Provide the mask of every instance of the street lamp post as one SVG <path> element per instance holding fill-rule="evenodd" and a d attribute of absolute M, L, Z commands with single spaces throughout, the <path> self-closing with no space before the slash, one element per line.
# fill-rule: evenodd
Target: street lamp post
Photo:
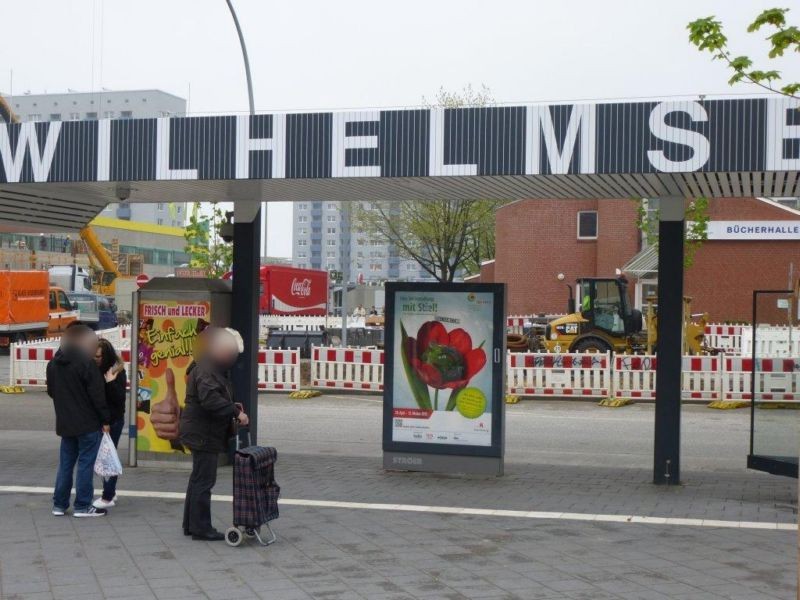
<path fill-rule="evenodd" d="M 250 116 L 255 115 L 254 96 L 249 58 L 242 30 L 239 22 L 238 17 L 231 0 L 225 0 L 228 6 L 237 31 L 242 53 L 245 70 L 248 93 L 249 109 Z M 262 203 L 261 210 L 261 225 L 263 232 L 263 248 L 262 252 L 263 256 L 267 256 L 267 208 L 266 203 Z"/>
<path fill-rule="evenodd" d="M 240 431 L 240 442 L 244 445 L 257 444 L 258 436 L 258 392 L 259 302 L 260 256 L 262 252 L 261 240 L 262 216 L 266 214 L 263 205 L 253 213 L 248 209 L 257 207 L 252 206 L 236 208 L 236 215 L 242 215 L 240 219 L 235 218 L 234 229 L 233 261 L 235 273 L 233 280 L 233 296 L 236 306 L 231 315 L 231 325 L 241 333 L 245 344 L 245 351 L 239 358 L 232 371 L 234 396 L 244 403 L 246 413 L 250 416 L 249 437 L 244 429 Z M 231 0 L 226 0 L 238 34 L 246 73 L 250 114 L 250 119 L 255 113 L 252 81 L 247 51 L 242 30 Z"/>

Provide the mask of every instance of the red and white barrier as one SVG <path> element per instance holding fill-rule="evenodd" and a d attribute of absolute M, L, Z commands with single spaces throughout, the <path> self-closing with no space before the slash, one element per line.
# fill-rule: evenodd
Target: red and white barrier
<path fill-rule="evenodd" d="M 706 346 L 720 350 L 727 355 L 740 355 L 742 352 L 742 332 L 745 327 L 741 325 L 728 325 L 710 324 L 705 327 L 705 342 Z"/>
<path fill-rule="evenodd" d="M 608 397 L 610 393 L 611 378 L 610 367 L 611 362 L 609 354 L 559 354 L 537 353 L 509 353 L 507 357 L 507 391 L 512 394 L 534 396 L 550 395 L 590 397 Z"/>
<path fill-rule="evenodd" d="M 273 349 L 265 350 L 261 349 L 258 356 L 258 389 L 263 390 L 300 390 L 300 353 L 299 349 L 284 350 L 280 349 Z"/>
<path fill-rule="evenodd" d="M 58 348 L 58 340 L 46 340 L 38 342 L 33 342 L 11 345 L 9 384 L 30 387 L 46 387 L 46 365 L 54 356 Z M 300 390 L 300 351 L 296 349 L 290 350 L 270 350 L 259 350 L 258 363 L 258 389 L 263 390 Z M 124 348 L 119 349 L 120 357 L 125 365 L 129 383 L 131 379 L 131 349 Z"/>
<path fill-rule="evenodd" d="M 642 398 L 655 399 L 657 358 L 652 355 L 617 355 L 615 359 L 613 378 L 614 382 L 614 397 L 623 398 Z M 715 400 L 720 398 L 722 381 L 721 359 L 715 356 L 683 356 L 682 363 L 681 395 L 683 399 L 696 399 Z"/>
<path fill-rule="evenodd" d="M 757 401 L 784 401 L 791 402 L 800 401 L 800 358 L 759 358 L 756 366 L 755 395 Z M 752 400 L 752 358 L 736 357 L 729 357 L 725 359 L 725 367 L 722 377 L 722 393 L 725 400 Z"/>
<path fill-rule="evenodd" d="M 757 326 L 756 335 L 756 355 L 760 357 L 791 357 L 800 356 L 800 329 L 796 328 L 792 330 L 787 326 L 765 324 Z M 705 327 L 705 342 L 707 346 L 720 350 L 727 356 L 752 356 L 753 328 L 748 325 L 728 325 L 710 324 Z"/>
<path fill-rule="evenodd" d="M 786 326 L 758 326 L 756 330 L 755 351 L 757 357 L 793 357 L 800 356 L 800 329 L 796 327 L 791 330 Z M 748 357 L 752 356 L 753 348 L 752 327 L 743 328 L 741 341 L 742 349 L 741 355 Z"/>
<path fill-rule="evenodd" d="M 311 386 L 317 388 L 353 390 L 378 391 L 383 391 L 384 351 L 377 349 L 313 347 L 311 363 Z"/>
<path fill-rule="evenodd" d="M 614 367 L 612 373 L 612 396 L 620 398 L 643 398 L 650 399 L 655 398 L 656 368 L 656 357 L 651 355 L 616 355 L 614 359 Z"/>
<path fill-rule="evenodd" d="M 506 318 L 507 324 L 507 333 L 512 334 L 523 334 L 525 329 L 526 323 L 530 324 L 530 317 L 526 316 L 510 316 Z"/>
<path fill-rule="evenodd" d="M 682 362 L 682 398 L 687 399 L 694 399 L 717 400 L 721 398 L 722 375 L 722 358 L 715 356 L 684 356 Z"/>
<path fill-rule="evenodd" d="M 40 342 L 26 344 L 12 344 L 10 356 L 10 372 L 9 383 L 13 385 L 34 386 L 46 386 L 46 365 L 54 356 L 58 348 L 58 344 L 44 345 Z"/>

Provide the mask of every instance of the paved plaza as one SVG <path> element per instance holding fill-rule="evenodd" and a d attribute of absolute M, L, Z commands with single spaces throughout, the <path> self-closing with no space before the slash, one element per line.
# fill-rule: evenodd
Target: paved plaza
<path fill-rule="evenodd" d="M 525 402 L 508 408 L 507 473 L 499 479 L 382 472 L 380 457 L 380 401 L 375 397 L 324 397 L 296 402 L 279 395 L 261 395 L 261 440 L 279 448 L 277 478 L 282 487 L 281 517 L 274 524 L 280 541 L 269 548 L 189 541 L 180 531 L 181 495 L 189 472 L 152 466 L 127 470 L 120 482 L 120 503 L 107 518 L 88 520 L 52 517 L 49 511 L 58 440 L 52 432 L 52 408 L 43 393 L 0 397 L 0 596 L 4 599 L 169 599 L 210 598 L 430 600 L 497 599 L 784 599 L 795 598 L 797 482 L 744 469 L 749 418 L 745 411 L 712 411 L 701 406 L 684 407 L 684 485 L 666 488 L 651 485 L 652 405 L 641 404 L 614 410 L 573 402 Z M 213 510 L 217 528 L 229 526 L 231 479 L 229 467 L 221 469 Z"/>

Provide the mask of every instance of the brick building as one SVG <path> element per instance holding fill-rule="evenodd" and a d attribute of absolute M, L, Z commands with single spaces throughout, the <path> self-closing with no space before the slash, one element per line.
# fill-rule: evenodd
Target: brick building
<path fill-rule="evenodd" d="M 505 205 L 497 214 L 495 260 L 483 263 L 480 277 L 471 280 L 504 282 L 508 284 L 508 314 L 557 313 L 566 311 L 568 292 L 565 285 L 580 277 L 613 277 L 636 257 L 638 264 L 655 262 L 655 256 L 648 257 L 637 224 L 637 202 L 626 199 L 611 200 L 524 200 Z M 693 299 L 693 312 L 708 312 L 712 321 L 750 320 L 753 289 L 786 289 L 791 263 L 796 277 L 800 274 L 800 212 L 766 199 L 746 198 L 742 199 L 714 199 L 709 201 L 709 238 L 696 253 L 693 266 L 686 272 L 685 293 Z M 638 306 L 649 290 L 655 290 L 657 274 L 646 270 L 628 274 Z M 729 227 L 736 227 L 743 235 L 727 233 Z M 763 221 L 774 222 L 777 228 L 760 226 Z M 564 282 L 557 280 L 560 273 L 564 273 Z"/>

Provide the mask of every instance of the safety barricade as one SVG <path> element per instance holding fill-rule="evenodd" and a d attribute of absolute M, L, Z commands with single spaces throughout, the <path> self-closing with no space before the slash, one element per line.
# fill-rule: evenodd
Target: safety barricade
<path fill-rule="evenodd" d="M 258 389 L 263 390 L 300 390 L 300 349 L 261 349 L 258 355 Z"/>
<path fill-rule="evenodd" d="M 59 345 L 58 340 L 44 340 L 42 341 L 13 344 L 10 351 L 9 372 L 9 384 L 30 387 L 46 387 L 46 373 L 47 363 L 54 357 Z M 263 390 L 296 390 L 300 388 L 300 353 L 299 349 L 283 350 L 267 350 L 261 349 L 258 356 L 258 389 Z M 119 349 L 120 358 L 124 364 L 128 378 L 128 382 L 132 381 L 131 372 L 131 349 L 124 347 Z"/>
<path fill-rule="evenodd" d="M 377 391 L 383 391 L 384 354 L 383 350 L 375 349 L 347 348 L 313 347 L 311 355 L 311 386 L 316 388 L 354 390 Z"/>
<path fill-rule="evenodd" d="M 656 379 L 657 357 L 652 355 L 619 355 L 615 357 L 613 373 L 613 396 L 619 398 L 633 398 L 654 399 L 656 391 Z M 687 355 L 682 358 L 681 394 L 683 399 L 706 400 L 717 400 L 721 398 L 722 378 L 722 359 L 715 356 L 694 356 Z"/>
<path fill-rule="evenodd" d="M 759 325 L 756 330 L 756 346 L 755 351 L 757 357 L 793 357 L 800 356 L 800 329 L 796 327 L 792 330 L 785 326 Z M 748 357 L 752 356 L 753 347 L 752 327 L 744 327 L 742 334 L 742 350 L 741 355 Z"/>
<path fill-rule="evenodd" d="M 656 380 L 656 357 L 651 355 L 615 355 L 614 360 L 614 367 L 612 373 L 612 396 L 619 398 L 641 398 L 650 399 L 655 398 Z"/>
<path fill-rule="evenodd" d="M 530 322 L 530 317 L 524 316 L 510 316 L 506 318 L 507 324 L 507 334 L 516 334 L 520 335 L 524 333 L 525 329 L 525 325 Z"/>
<path fill-rule="evenodd" d="M 718 349 L 724 354 L 737 356 L 742 354 L 742 332 L 745 326 L 739 325 L 730 325 L 710 324 L 705 326 L 705 345 L 711 348 Z"/>
<path fill-rule="evenodd" d="M 683 399 L 702 399 L 711 401 L 721 399 L 722 373 L 721 368 L 723 359 L 716 356 L 683 356 L 682 363 L 682 383 L 681 387 Z"/>
<path fill-rule="evenodd" d="M 778 402 L 795 402 L 800 401 L 800 358 L 757 358 L 755 388 L 755 397 L 757 401 Z M 722 376 L 722 392 L 725 400 L 752 400 L 752 358 L 740 357 L 726 357 L 725 366 Z"/>
<path fill-rule="evenodd" d="M 58 348 L 58 341 L 46 341 L 42 342 L 28 342 L 11 345 L 10 353 L 9 384 L 27 386 L 46 386 L 46 370 L 47 364 L 54 356 Z"/>
<path fill-rule="evenodd" d="M 558 354 L 536 353 L 507 353 L 507 387 L 510 394 L 530 396 L 550 395 L 567 396 L 594 397 L 604 398 L 609 396 L 611 387 L 610 354 Z"/>

